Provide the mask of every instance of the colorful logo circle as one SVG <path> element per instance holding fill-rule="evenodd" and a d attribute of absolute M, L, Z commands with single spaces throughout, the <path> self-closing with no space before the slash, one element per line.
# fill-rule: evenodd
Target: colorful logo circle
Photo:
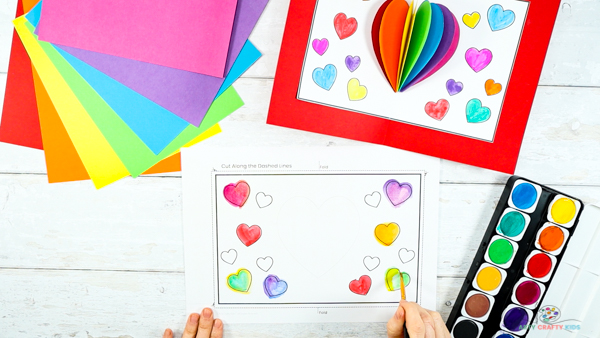
<path fill-rule="evenodd" d="M 555 306 L 542 306 L 539 311 L 539 320 L 545 323 L 552 323 L 557 322 L 561 315 L 561 313 L 560 309 Z"/>

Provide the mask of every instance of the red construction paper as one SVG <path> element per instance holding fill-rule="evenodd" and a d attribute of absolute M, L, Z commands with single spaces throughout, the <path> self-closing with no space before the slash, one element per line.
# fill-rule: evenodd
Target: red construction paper
<path fill-rule="evenodd" d="M 2 119 L 0 123 L 0 142 L 8 143 L 38 149 L 43 149 L 42 139 L 41 135 L 32 74 L 31 62 L 15 30 L 13 36 L 7 79 L 2 115 Z M 16 17 L 23 15 L 24 11 L 24 4 L 22 0 L 18 0 Z M 28 8 L 33 5 L 31 0 L 28 3 Z"/>
<path fill-rule="evenodd" d="M 305 53 L 310 31 L 316 0 L 291 0 L 284 36 L 277 69 L 267 123 L 287 127 L 390 146 L 507 173 L 514 173 L 522 141 L 561 0 L 529 0 L 529 8 L 513 71 L 509 82 L 503 107 L 494 142 L 482 141 L 367 115 L 301 101 L 296 99 Z"/>

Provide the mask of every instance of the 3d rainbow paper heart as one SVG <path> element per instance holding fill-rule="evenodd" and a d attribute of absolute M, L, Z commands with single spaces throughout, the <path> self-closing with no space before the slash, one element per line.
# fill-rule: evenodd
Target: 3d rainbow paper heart
<path fill-rule="evenodd" d="M 388 81 L 395 92 L 404 91 L 429 77 L 438 71 L 449 61 L 456 51 L 460 37 L 460 31 L 458 21 L 452 12 L 445 6 L 424 1 L 415 12 L 414 2 L 409 6 L 405 0 L 388 0 L 379 9 L 373 22 L 372 31 L 373 47 L 381 68 L 386 76 Z"/>

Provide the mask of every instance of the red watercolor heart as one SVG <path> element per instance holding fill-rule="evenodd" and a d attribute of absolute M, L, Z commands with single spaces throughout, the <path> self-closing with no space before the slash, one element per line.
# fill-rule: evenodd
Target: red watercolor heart
<path fill-rule="evenodd" d="M 440 99 L 437 103 L 432 102 L 428 102 L 425 107 L 425 112 L 431 117 L 439 121 L 440 121 L 445 117 L 449 110 L 450 106 L 448 101 L 444 99 Z"/>
<path fill-rule="evenodd" d="M 262 232 L 261 228 L 257 224 L 250 227 L 246 224 L 241 224 L 236 228 L 236 233 L 238 237 L 244 245 L 248 247 L 253 244 L 261 238 Z"/>
<path fill-rule="evenodd" d="M 250 187 L 248 183 L 242 180 L 234 184 L 228 184 L 224 189 L 223 193 L 226 200 L 232 205 L 240 208 L 244 205 L 248 198 L 250 194 Z"/>
<path fill-rule="evenodd" d="M 371 278 L 367 275 L 363 275 L 357 280 L 355 280 L 351 281 L 349 285 L 350 291 L 356 294 L 361 295 L 366 295 L 369 291 L 372 283 Z"/>
<path fill-rule="evenodd" d="M 358 25 L 356 18 L 349 18 L 343 13 L 338 13 L 334 19 L 334 26 L 337 34 L 341 40 L 348 38 L 356 32 Z"/>

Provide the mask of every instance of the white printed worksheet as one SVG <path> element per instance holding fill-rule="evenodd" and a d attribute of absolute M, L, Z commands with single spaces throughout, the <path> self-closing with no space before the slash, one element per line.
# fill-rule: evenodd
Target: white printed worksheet
<path fill-rule="evenodd" d="M 378 146 L 334 148 L 220 148 L 199 146 L 182 151 L 184 230 L 187 308 L 191 313 L 209 305 L 224 322 L 310 322 L 387 321 L 395 310 L 400 299 L 400 285 L 404 283 L 407 299 L 435 309 L 436 286 L 439 166 L 439 159 Z"/>

